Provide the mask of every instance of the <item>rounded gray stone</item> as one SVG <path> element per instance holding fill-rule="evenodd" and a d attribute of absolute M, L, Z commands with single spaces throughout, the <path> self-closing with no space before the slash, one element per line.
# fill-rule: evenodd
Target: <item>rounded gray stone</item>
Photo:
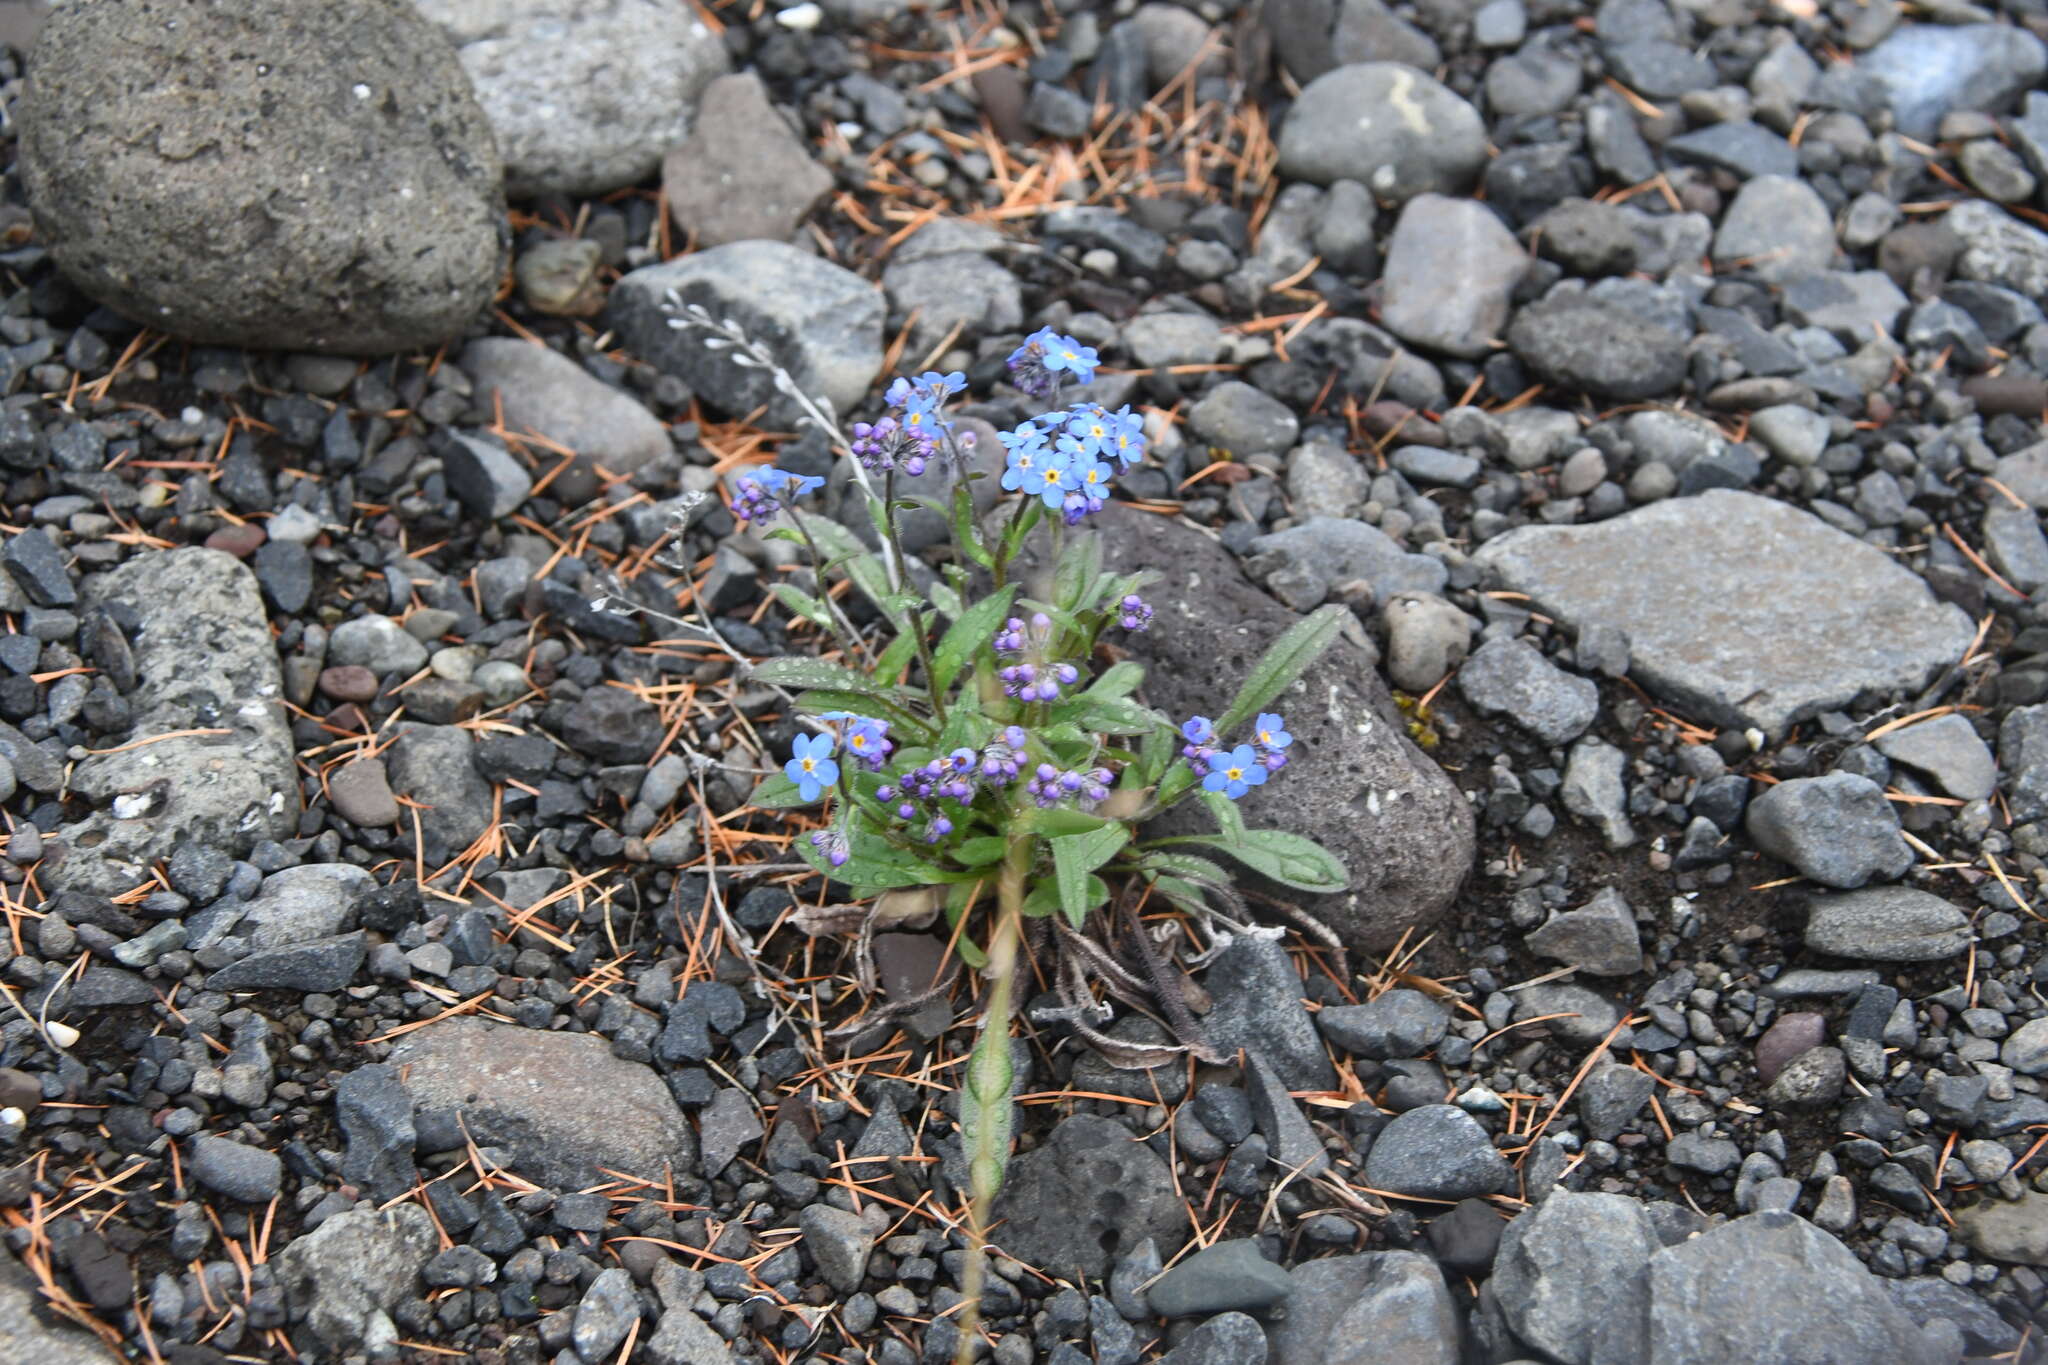
<path fill-rule="evenodd" d="M 1513 1180 L 1514 1170 L 1495 1148 L 1486 1132 L 1468 1112 L 1450 1105 L 1426 1105 L 1396 1116 L 1375 1140 L 1366 1158 L 1365 1183 L 1373 1189 L 1392 1195 L 1442 1200 L 1455 1200 L 1500 1192 Z"/>
<path fill-rule="evenodd" d="M 372 0 L 277 0 L 257 7 L 168 0 L 147 5 L 81 0 L 53 13 L 34 51 L 22 114 L 20 168 L 40 230 L 61 270 L 88 295 L 139 322 L 202 343 L 366 355 L 433 346 L 460 332 L 491 299 L 504 263 L 506 234 L 500 160 L 484 113 L 444 40 L 411 6 Z"/>
<path fill-rule="evenodd" d="M 1866 778 L 1841 770 L 1820 777 L 1791 779 L 1768 788 L 1750 802 L 1745 815 L 1745 830 L 1760 849 L 1792 866 L 1803 875 L 1826 886 L 1855 890 L 1873 880 L 1891 881 L 1906 873 L 1914 858 L 1901 833 L 1898 818 L 1878 786 Z"/>
<path fill-rule="evenodd" d="M 1470 188 L 1486 159 L 1485 127 L 1475 108 L 1423 71 L 1399 63 L 1374 61 L 1339 67 L 1316 78 L 1304 89 L 1283 122 L 1279 139 L 1279 167 L 1285 177 L 1325 185 L 1344 178 L 1365 184 L 1382 201 L 1401 202 L 1427 190 L 1455 195 Z"/>

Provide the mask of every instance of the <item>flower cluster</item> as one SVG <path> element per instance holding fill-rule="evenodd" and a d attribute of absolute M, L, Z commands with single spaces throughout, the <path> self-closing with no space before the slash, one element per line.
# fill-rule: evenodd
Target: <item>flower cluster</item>
<path fill-rule="evenodd" d="M 1049 660 L 1053 622 L 1043 613 L 1035 613 L 1028 622 L 1012 616 L 993 640 L 993 648 L 1000 659 L 1009 660 L 996 672 L 1006 695 L 1025 702 L 1050 702 L 1058 699 L 1062 688 L 1078 681 L 1079 671 L 1072 663 Z"/>
<path fill-rule="evenodd" d="M 876 473 L 900 469 L 909 476 L 920 476 L 931 461 L 944 452 L 956 451 L 963 442 L 954 438 L 953 425 L 944 415 L 945 402 L 967 386 L 963 373 L 930 371 L 915 377 L 897 377 L 885 392 L 885 400 L 895 412 L 872 423 L 854 423 L 849 448 L 865 468 Z"/>
<path fill-rule="evenodd" d="M 889 722 L 842 711 L 822 713 L 818 719 L 843 726 L 842 737 L 849 755 L 872 773 L 880 771 L 894 746 L 888 736 Z"/>
<path fill-rule="evenodd" d="M 1118 605 L 1118 624 L 1125 632 L 1138 633 L 1148 630 L 1154 617 L 1153 609 L 1137 595 L 1126 595 Z"/>
<path fill-rule="evenodd" d="M 1099 363 L 1097 351 L 1045 326 L 1031 334 L 1007 360 L 1013 382 L 1020 391 L 1035 398 L 1050 398 L 1068 376 L 1080 385 L 1090 382 Z"/>
<path fill-rule="evenodd" d="M 1188 741 L 1181 752 L 1207 791 L 1220 792 L 1235 801 L 1252 787 L 1264 784 L 1270 774 L 1287 766 L 1286 751 L 1294 741 L 1282 718 L 1274 713 L 1262 713 L 1256 718 L 1253 741 L 1225 749 L 1218 746 L 1212 721 L 1198 715 L 1181 724 L 1181 735 Z"/>
<path fill-rule="evenodd" d="M 1078 769 L 1063 772 L 1050 763 L 1040 763 L 1026 787 L 1038 807 L 1049 808 L 1065 798 L 1073 798 L 1078 806 L 1091 806 L 1107 798 L 1113 774 L 1107 769 L 1098 767 L 1084 772 Z"/>
<path fill-rule="evenodd" d="M 1041 414 L 998 436 L 1006 449 L 1006 468 L 1001 480 L 1003 488 L 1039 498 L 1049 510 L 1061 512 L 1069 526 L 1100 509 L 1117 468 L 1128 469 L 1141 458 L 1145 447 L 1142 419 L 1125 406 L 1113 413 L 1098 404 L 1086 403 Z"/>
<path fill-rule="evenodd" d="M 787 502 L 809 494 L 824 486 L 826 480 L 821 477 L 801 475 L 772 466 L 752 470 L 736 479 L 732 507 L 733 514 L 741 522 L 767 521 L 773 519 Z"/>

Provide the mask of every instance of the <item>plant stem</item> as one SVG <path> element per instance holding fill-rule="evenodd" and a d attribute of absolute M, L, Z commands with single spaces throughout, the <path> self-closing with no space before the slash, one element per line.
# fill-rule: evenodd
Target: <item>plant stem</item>
<path fill-rule="evenodd" d="M 850 656 L 856 652 L 855 643 L 859 638 L 829 590 L 825 575 L 826 560 L 800 513 L 792 506 L 787 509 L 792 523 L 798 531 L 811 555 L 814 576 L 820 600 L 824 603 L 833 622 L 833 630 L 843 651 Z M 872 662 L 874 654 L 870 648 L 867 652 Z"/>
<path fill-rule="evenodd" d="M 991 983 L 980 1031 L 982 1044 L 1002 1047 L 1006 1064 L 1013 1009 L 1012 989 L 1021 937 L 1022 909 L 1035 836 L 1021 832 L 1011 834 L 998 879 L 998 917 L 987 948 L 988 962 L 983 974 Z M 979 1310 L 986 1272 L 986 1236 L 994 1200 L 1007 1159 L 1008 1135 L 1005 1125 L 1003 1152 L 988 1154 L 969 1152 L 970 1200 L 968 1257 L 961 1278 L 964 1300 L 955 1365 L 973 1365 L 973 1340 L 979 1328 Z M 1011 1102 L 1006 1092 L 999 1100 L 1006 1108 Z"/>
<path fill-rule="evenodd" d="M 923 620 L 914 608 L 905 613 L 910 622 L 917 655 L 925 675 L 925 685 L 938 723 L 942 728 L 947 722 L 947 713 L 941 689 L 937 685 L 935 669 Z M 895 472 L 892 468 L 885 476 L 884 516 L 888 545 L 901 580 L 908 584 L 909 577 L 904 558 L 897 518 L 898 514 L 894 496 Z"/>
<path fill-rule="evenodd" d="M 1025 514 L 1032 500 L 1028 495 L 1022 495 L 1016 500 L 1010 522 L 998 540 L 993 571 L 994 588 L 999 591 L 1007 584 L 1007 570 L 1015 528 Z"/>

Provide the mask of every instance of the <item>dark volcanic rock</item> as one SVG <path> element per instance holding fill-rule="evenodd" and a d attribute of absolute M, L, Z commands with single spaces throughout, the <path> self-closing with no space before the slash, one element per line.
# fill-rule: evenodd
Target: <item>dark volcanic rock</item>
<path fill-rule="evenodd" d="M 1169 1257 L 1188 1237 L 1187 1215 L 1165 1163 L 1120 1124 L 1090 1114 L 1064 1119 L 1041 1147 L 1013 1158 L 994 1209 L 1002 1227 L 1002 1246 L 1007 1253 L 1054 1274 L 1103 1275 L 1121 1250 L 1149 1237 Z"/>

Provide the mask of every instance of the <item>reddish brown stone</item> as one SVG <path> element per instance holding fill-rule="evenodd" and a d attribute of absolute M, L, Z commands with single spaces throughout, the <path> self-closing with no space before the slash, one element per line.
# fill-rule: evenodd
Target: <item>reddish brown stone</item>
<path fill-rule="evenodd" d="M 209 535 L 203 543 L 206 548 L 224 551 L 238 558 L 246 558 L 266 542 L 267 536 L 262 527 L 252 524 L 225 526 Z"/>
<path fill-rule="evenodd" d="M 337 701 L 352 702 L 368 702 L 378 695 L 378 679 L 369 669 L 360 665 L 342 665 L 323 669 L 318 678 L 318 688 L 325 695 Z"/>
<path fill-rule="evenodd" d="M 1760 1080 L 1766 1085 L 1770 1084 L 1793 1058 L 1826 1042 L 1826 1016 L 1810 1012 L 1782 1014 L 1757 1041 L 1755 1048 L 1756 1065 Z"/>

